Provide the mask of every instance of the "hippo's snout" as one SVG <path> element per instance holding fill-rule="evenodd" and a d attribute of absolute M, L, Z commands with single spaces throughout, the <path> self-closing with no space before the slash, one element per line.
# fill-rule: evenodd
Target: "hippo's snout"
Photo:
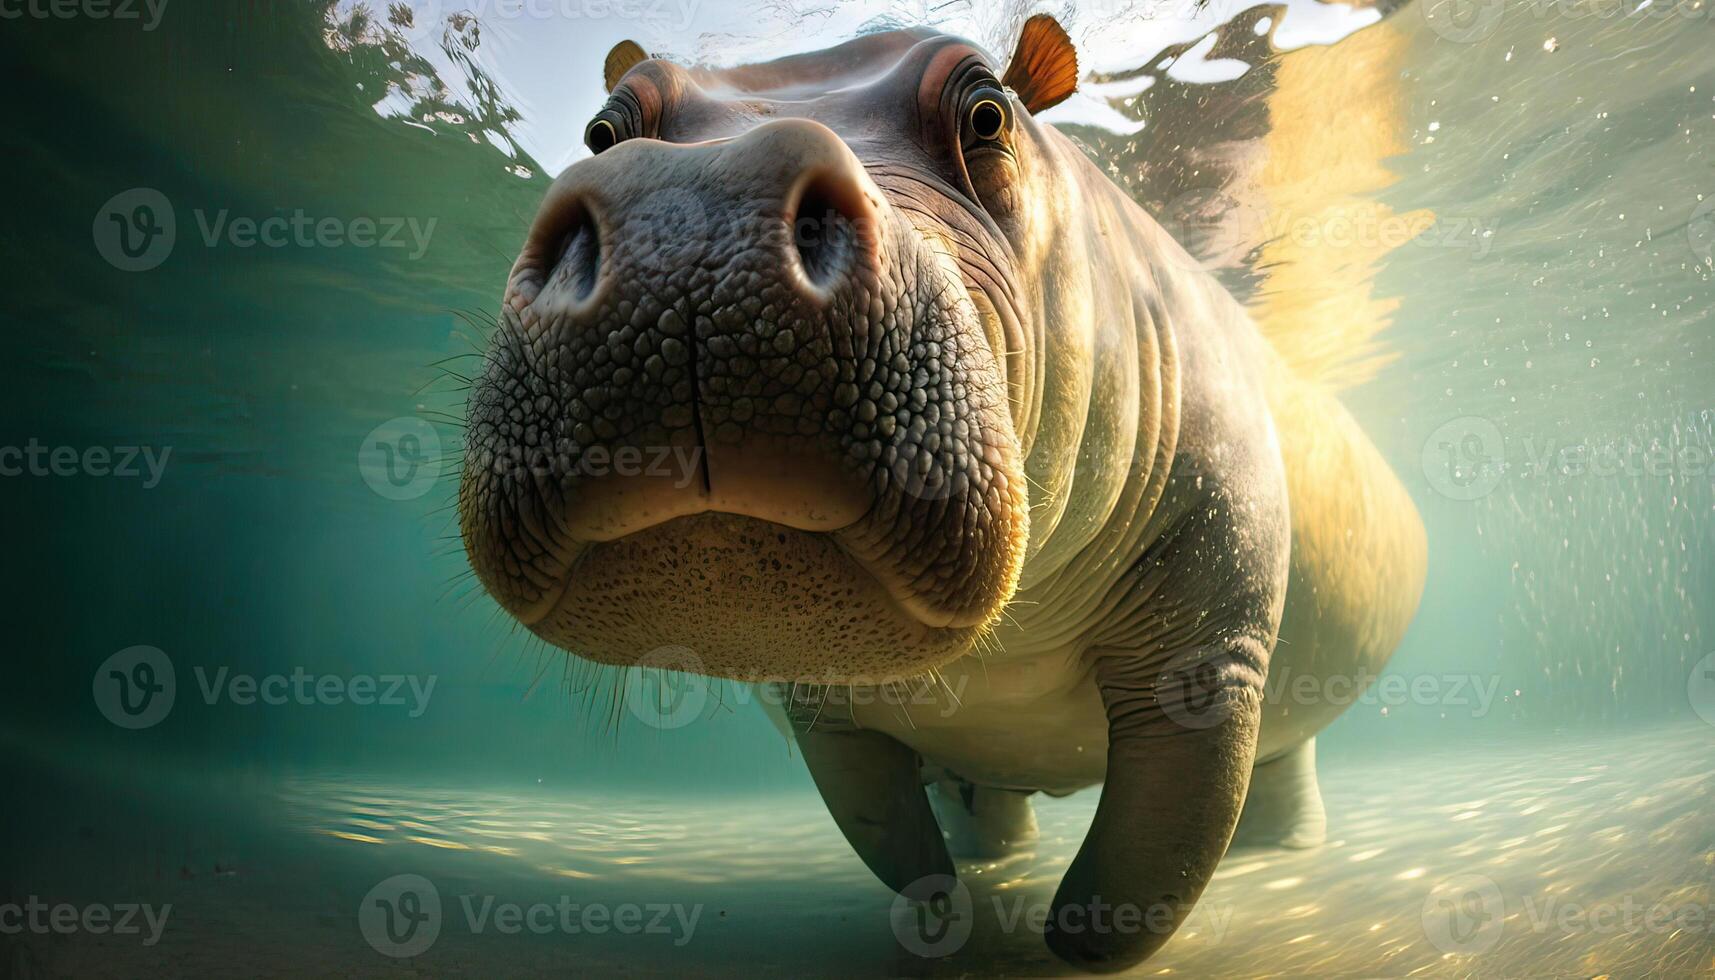
<path fill-rule="evenodd" d="M 875 234 L 882 197 L 856 157 L 832 131 L 810 120 L 780 120 L 759 127 L 739 137 L 687 145 L 634 139 L 567 171 L 556 183 L 539 211 L 509 284 L 533 303 L 544 286 L 563 282 L 565 310 L 588 315 L 598 311 L 602 290 L 641 275 L 661 274 L 712 259 L 719 263 L 752 251 L 767 264 L 764 271 L 797 299 L 826 305 L 847 281 L 874 280 L 879 264 Z"/>
<path fill-rule="evenodd" d="M 630 139 L 568 169 L 552 186 L 513 268 L 486 367 L 472 394 L 460 520 L 472 564 L 489 590 L 520 622 L 569 650 L 603 662 L 634 663 L 662 646 L 688 647 L 710 673 L 743 678 L 902 676 L 962 654 L 1011 594 L 1022 548 L 1024 509 L 1004 382 L 959 275 L 888 200 L 844 141 L 819 122 L 789 118 L 760 125 L 734 138 L 682 144 Z"/>
<path fill-rule="evenodd" d="M 568 532 L 583 540 L 607 540 L 680 516 L 716 509 L 816 531 L 838 530 L 860 519 L 871 503 L 862 478 L 824 431 L 828 371 L 837 355 L 830 320 L 849 317 L 849 304 L 880 292 L 875 189 L 854 156 L 832 132 L 813 122 L 784 120 L 734 139 L 684 146 L 657 141 L 633 140 L 568 171 L 548 195 L 512 274 L 506 302 L 528 334 L 536 327 L 554 367 L 571 373 L 570 429 L 546 451 L 587 462 L 589 448 L 632 449 L 653 457 L 670 448 L 673 473 L 587 472 L 560 515 Z"/>

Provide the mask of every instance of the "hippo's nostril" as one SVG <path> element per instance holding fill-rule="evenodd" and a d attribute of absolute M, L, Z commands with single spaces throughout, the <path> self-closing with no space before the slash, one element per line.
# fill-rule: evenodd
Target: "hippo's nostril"
<path fill-rule="evenodd" d="M 594 290 L 600 270 L 601 250 L 599 230 L 592 216 L 582 206 L 568 209 L 564 226 L 560 231 L 559 243 L 550 266 L 549 282 L 563 284 L 574 301 L 581 301 Z"/>
<path fill-rule="evenodd" d="M 828 289 L 852 263 L 858 246 L 858 220 L 848 192 L 844 193 L 826 180 L 814 180 L 806 187 L 789 219 L 793 243 L 806 280 L 819 289 Z"/>

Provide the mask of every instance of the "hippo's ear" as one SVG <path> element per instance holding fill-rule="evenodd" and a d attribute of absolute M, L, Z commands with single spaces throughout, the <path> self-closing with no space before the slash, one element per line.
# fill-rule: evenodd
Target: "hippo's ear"
<path fill-rule="evenodd" d="M 1072 42 L 1063 27 L 1049 14 L 1038 14 L 1029 18 L 1024 25 L 1017 46 L 1001 82 L 1015 92 L 1028 110 L 1034 114 L 1056 105 L 1070 95 L 1077 87 L 1078 71 L 1077 56 Z"/>
<path fill-rule="evenodd" d="M 633 40 L 624 40 L 617 44 L 607 55 L 604 66 L 604 82 L 607 91 L 611 92 L 626 73 L 637 64 L 647 59 L 647 53 Z"/>

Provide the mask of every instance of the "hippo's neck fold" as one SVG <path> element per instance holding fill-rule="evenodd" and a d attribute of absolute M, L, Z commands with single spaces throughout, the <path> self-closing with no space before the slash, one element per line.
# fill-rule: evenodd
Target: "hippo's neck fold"
<path fill-rule="evenodd" d="M 1002 630 L 1003 647 L 1027 637 L 1031 650 L 1071 645 L 1125 596 L 1125 577 L 1156 532 L 1154 516 L 1172 466 L 1180 428 L 1180 349 L 1156 273 L 1169 245 L 1162 230 L 1056 131 L 1047 132 L 1063 184 L 1051 203 L 1061 217 L 1057 238 L 1042 259 L 1039 334 L 1044 377 L 1037 398 L 1040 408 L 1026 463 L 1032 501 L 1029 551 L 1011 618 L 1021 633 L 1011 637 L 1011 624 Z"/>

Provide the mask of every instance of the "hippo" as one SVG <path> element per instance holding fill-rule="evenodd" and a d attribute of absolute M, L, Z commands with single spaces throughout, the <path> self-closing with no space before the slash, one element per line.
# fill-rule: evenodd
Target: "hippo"
<path fill-rule="evenodd" d="M 1102 787 L 1092 825 L 1056 891 L 1043 934 L 1055 955 L 1090 972 L 1124 969 L 1152 955 L 1185 920 L 1232 842 L 1312 848 L 1327 832 L 1314 764 L 1316 735 L 1354 699 L 1329 696 L 1375 675 L 1405 633 L 1423 590 L 1427 541 L 1408 493 L 1330 387 L 1272 340 L 1316 324 L 1272 324 L 1270 332 L 1064 134 L 1035 117 L 1073 93 L 1080 75 L 1074 44 L 1051 16 L 1027 20 L 1005 65 L 962 37 L 918 29 L 870 34 L 819 52 L 729 68 L 685 67 L 624 41 L 603 64 L 608 99 L 584 130 L 590 154 L 556 177 L 524 237 L 470 402 L 457 510 L 469 564 L 505 613 L 554 646 L 601 665 L 673 665 L 771 690 L 834 821 L 879 881 L 910 899 L 943 895 L 960 858 L 1002 855 L 1032 843 L 1031 795 Z M 1101 908 L 1134 912 L 1102 929 L 1087 925 Z M 935 710 L 876 692 L 928 692 Z"/>

